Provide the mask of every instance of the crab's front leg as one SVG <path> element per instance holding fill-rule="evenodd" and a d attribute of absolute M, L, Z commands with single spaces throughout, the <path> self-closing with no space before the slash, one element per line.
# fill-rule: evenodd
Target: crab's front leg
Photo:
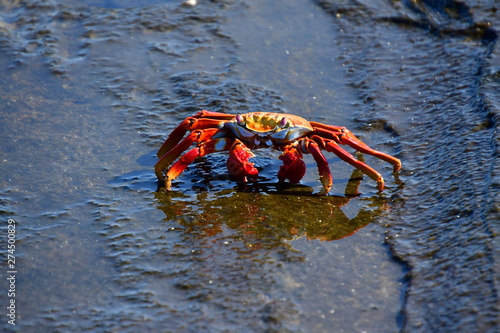
<path fill-rule="evenodd" d="M 256 156 L 251 152 L 249 148 L 244 145 L 240 140 L 236 139 L 229 152 L 229 157 L 226 163 L 227 168 L 231 176 L 237 181 L 243 182 L 247 182 L 249 178 L 256 180 L 258 176 L 258 170 L 255 168 L 253 163 L 249 162 L 249 158 Z"/>
<path fill-rule="evenodd" d="M 280 168 L 278 175 L 279 182 L 283 182 L 288 179 L 293 183 L 298 183 L 303 177 L 305 173 L 306 169 L 302 154 L 301 149 L 297 142 L 291 144 L 284 147 L 283 152 L 278 158 L 283 161 L 283 165 Z"/>

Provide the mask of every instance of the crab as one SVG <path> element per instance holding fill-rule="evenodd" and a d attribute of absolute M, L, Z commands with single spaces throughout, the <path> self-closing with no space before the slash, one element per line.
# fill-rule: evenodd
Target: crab
<path fill-rule="evenodd" d="M 357 168 L 377 182 L 379 191 L 383 191 L 385 184 L 381 174 L 343 149 L 340 145 L 347 145 L 362 153 L 372 155 L 393 165 L 394 172 L 401 170 L 401 161 L 395 157 L 371 148 L 360 140 L 345 127 L 327 125 L 290 114 L 263 112 L 253 112 L 235 115 L 203 110 L 181 122 L 172 132 L 157 152 L 159 160 L 155 166 L 155 172 L 161 189 L 171 190 L 171 183 L 196 159 L 211 153 L 227 151 L 229 155 L 226 165 L 232 178 L 238 182 L 256 181 L 258 176 L 258 171 L 249 159 L 255 156 L 251 149 L 270 148 L 283 152 L 279 157 L 283 163 L 278 172 L 278 182 L 290 181 L 297 184 L 304 176 L 306 168 L 303 158 L 304 153 L 311 154 L 318 166 L 319 177 L 323 188 L 319 194 L 327 194 L 332 187 L 333 179 L 328 163 L 322 151 L 332 152 L 344 161 Z M 194 143 L 196 146 L 184 154 Z M 191 132 L 184 138 L 187 131 Z"/>

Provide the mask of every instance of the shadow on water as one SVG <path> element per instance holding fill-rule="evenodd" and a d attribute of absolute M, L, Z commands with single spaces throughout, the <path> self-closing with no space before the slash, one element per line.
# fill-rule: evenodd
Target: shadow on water
<path fill-rule="evenodd" d="M 179 192 L 157 192 L 156 197 L 159 204 L 158 208 L 164 212 L 167 219 L 178 221 L 189 232 L 201 233 L 213 236 L 221 231 L 226 227 L 236 230 L 253 246 L 272 246 L 273 242 L 281 242 L 304 236 L 310 239 L 329 241 L 342 239 L 351 235 L 375 220 L 384 210 L 385 204 L 383 198 L 363 199 L 364 205 L 353 218 L 347 217 L 342 208 L 358 195 L 357 190 L 360 180 L 359 172 L 355 170 L 346 190 L 346 196 L 317 196 L 309 186 L 257 182 L 248 184 L 240 184 L 237 188 L 212 192 L 200 192 L 194 198 Z"/>

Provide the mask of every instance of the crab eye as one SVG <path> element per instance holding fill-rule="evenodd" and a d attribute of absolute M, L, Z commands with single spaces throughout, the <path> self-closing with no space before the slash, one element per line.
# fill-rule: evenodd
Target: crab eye
<path fill-rule="evenodd" d="M 285 128 L 289 126 L 289 123 L 286 117 L 284 117 L 279 121 L 278 126 L 282 128 Z"/>
<path fill-rule="evenodd" d="M 236 121 L 238 125 L 243 126 L 245 125 L 245 121 L 243 117 L 243 115 L 242 117 L 239 113 L 237 116 L 236 114 Z"/>

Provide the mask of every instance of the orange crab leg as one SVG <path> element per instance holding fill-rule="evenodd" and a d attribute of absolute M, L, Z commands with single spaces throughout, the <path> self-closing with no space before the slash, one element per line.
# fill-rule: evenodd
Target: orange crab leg
<path fill-rule="evenodd" d="M 393 156 L 389 155 L 371 148 L 363 142 L 356 137 L 351 131 L 344 127 L 334 126 L 327 125 L 315 122 L 311 122 L 311 124 L 315 130 L 318 135 L 323 138 L 327 138 L 333 140 L 337 143 L 344 144 L 348 145 L 357 150 L 364 153 L 374 156 L 383 160 L 393 165 L 394 167 L 394 172 L 400 171 L 401 167 L 401 161 Z"/>
<path fill-rule="evenodd" d="M 203 130 L 196 130 L 190 133 L 184 140 L 168 151 L 159 159 L 155 166 L 155 171 L 158 178 L 162 180 L 162 174 L 163 170 L 167 169 L 173 162 L 176 159 L 194 143 L 202 142 L 210 139 L 219 129 L 213 128 Z"/>
<path fill-rule="evenodd" d="M 317 164 L 321 182 L 323 186 L 323 191 L 320 192 L 320 194 L 327 194 L 330 190 L 332 186 L 333 182 L 333 178 L 327 161 L 320 148 L 316 142 L 310 139 L 303 139 L 308 141 L 305 142 L 307 151 L 311 153 Z"/>
<path fill-rule="evenodd" d="M 222 121 L 232 120 L 235 116 L 234 115 L 214 112 L 204 110 L 199 112 L 193 116 L 187 118 L 178 125 L 172 132 L 157 152 L 157 156 L 160 158 L 176 146 L 181 140 L 188 130 L 193 131 L 198 129 L 219 128 Z"/>
<path fill-rule="evenodd" d="M 283 152 L 278 158 L 283 161 L 283 165 L 280 168 L 278 175 L 279 182 L 284 182 L 287 178 L 293 183 L 298 183 L 303 177 L 305 173 L 306 169 L 301 150 L 297 143 L 293 143 L 284 147 Z"/>
<path fill-rule="evenodd" d="M 350 132 L 340 138 L 341 144 L 346 144 L 355 149 L 363 153 L 371 155 L 383 160 L 393 165 L 394 166 L 393 171 L 398 172 L 401 168 L 401 161 L 393 156 L 387 154 L 373 149 L 368 146 L 357 138 Z"/>
<path fill-rule="evenodd" d="M 231 120 L 236 117 L 234 116 L 236 115 L 217 112 L 212 111 L 202 110 L 197 113 L 194 117 L 199 118 L 211 118 L 211 119 L 220 121 L 223 120 Z"/>
<path fill-rule="evenodd" d="M 278 176 L 279 181 L 282 182 L 288 179 L 293 183 L 298 183 L 303 177 L 306 170 L 306 166 L 302 159 L 301 147 L 300 147 L 298 142 L 285 146 L 283 153 L 279 158 L 284 162 L 279 171 Z M 317 143 L 310 139 L 305 138 L 299 141 L 304 152 L 311 153 L 317 164 L 321 182 L 323 186 L 323 190 L 319 194 L 327 194 L 331 188 L 333 183 L 331 172 L 326 159 Z"/>
<path fill-rule="evenodd" d="M 157 174 L 160 181 L 164 182 L 166 190 L 170 190 L 171 186 L 171 182 L 176 178 L 197 158 L 202 157 L 208 154 L 215 152 L 221 151 L 225 151 L 229 150 L 235 140 L 227 138 L 221 138 L 219 139 L 209 140 L 202 143 L 188 152 L 183 155 L 180 159 L 173 164 L 167 172 L 164 178 L 160 171 L 160 175 Z"/>
<path fill-rule="evenodd" d="M 231 175 L 236 181 L 247 182 L 249 176 L 250 177 L 255 180 L 258 175 L 258 170 L 255 168 L 253 163 L 249 162 L 249 158 L 256 156 L 240 141 L 241 140 L 236 139 L 230 150 L 228 159 L 226 165 L 228 170 Z"/>
<path fill-rule="evenodd" d="M 157 153 L 157 157 L 160 158 L 177 145 L 184 136 L 189 128 L 193 125 L 194 120 L 190 118 L 186 118 L 181 124 L 174 129 L 169 136 L 165 141 L 160 148 Z"/>
<path fill-rule="evenodd" d="M 341 131 L 341 130 L 346 127 L 340 126 L 327 125 L 322 123 L 311 121 L 310 122 L 311 126 L 315 129 L 324 129 L 331 132 L 337 131 Z"/>
<path fill-rule="evenodd" d="M 191 131 L 207 129 L 212 128 L 217 130 L 218 121 L 207 119 L 194 119 L 191 117 L 186 119 L 175 129 L 172 132 L 167 139 L 160 148 L 157 153 L 157 157 L 161 158 L 163 156 L 175 147 L 182 139 L 188 130 Z"/>
<path fill-rule="evenodd" d="M 322 144 L 327 151 L 332 152 L 344 161 L 350 164 L 363 172 L 369 176 L 377 182 L 379 191 L 383 191 L 385 184 L 383 177 L 377 171 L 366 164 L 358 160 L 351 154 L 340 147 L 337 143 L 332 140 L 325 140 L 322 138 L 317 136 L 313 136 L 312 139 L 316 141 L 317 140 L 321 140 L 320 144 Z"/>

